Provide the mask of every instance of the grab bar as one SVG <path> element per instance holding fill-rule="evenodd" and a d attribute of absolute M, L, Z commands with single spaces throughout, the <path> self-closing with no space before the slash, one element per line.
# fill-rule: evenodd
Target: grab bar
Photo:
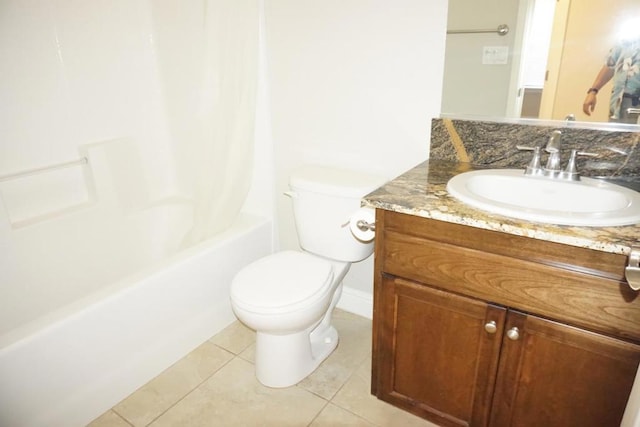
<path fill-rule="evenodd" d="M 459 30 L 448 30 L 446 34 L 465 34 L 486 33 L 496 33 L 501 36 L 507 35 L 510 29 L 507 24 L 501 24 L 495 29 L 481 29 Z"/>
<path fill-rule="evenodd" d="M 34 175 L 43 172 L 51 170 L 59 169 L 86 164 L 88 163 L 88 157 L 82 157 L 76 160 L 59 163 L 47 166 L 30 169 L 18 172 L 0 175 L 0 182 L 6 181 L 14 179 Z"/>

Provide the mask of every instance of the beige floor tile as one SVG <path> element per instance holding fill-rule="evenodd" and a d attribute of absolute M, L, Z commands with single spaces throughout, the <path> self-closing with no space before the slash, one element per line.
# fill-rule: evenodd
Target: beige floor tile
<path fill-rule="evenodd" d="M 283 389 L 270 389 L 259 384 L 254 375 L 254 366 L 248 362 L 236 357 L 209 379 L 154 422 L 152 427 L 171 426 L 189 427 L 194 426 L 276 426 L 280 427 L 291 426 L 308 426 L 328 402 L 298 387 L 291 387 Z"/>
<path fill-rule="evenodd" d="M 109 410 L 99 417 L 90 423 L 87 427 L 131 427 L 131 425 L 123 419 L 117 414 L 111 410 Z"/>
<path fill-rule="evenodd" d="M 322 411 L 315 420 L 311 423 L 309 427 L 335 427 L 339 426 L 344 427 L 370 427 L 375 425 L 352 413 L 332 404 L 328 404 Z"/>
<path fill-rule="evenodd" d="M 394 427 L 399 426 L 414 427 L 437 427 L 436 425 L 399 409 L 380 400 L 370 394 L 370 383 L 371 368 L 370 359 L 362 364 L 354 374 L 332 400 L 332 403 L 361 417 L 378 426 L 385 427 Z"/>
<path fill-rule="evenodd" d="M 370 366 L 371 322 L 367 319 L 336 309 L 333 322 L 339 332 L 341 341 L 335 352 L 309 377 L 296 386 L 283 389 L 272 389 L 262 386 L 254 376 L 255 336 L 253 331 L 236 322 L 207 342 L 92 423 L 90 427 L 126 427 L 130 423 L 136 426 L 147 425 L 150 421 L 154 427 L 169 426 L 278 426 L 312 427 L 335 426 L 408 426 L 433 427 L 434 425 L 385 403 L 370 395 Z"/>
<path fill-rule="evenodd" d="M 145 426 L 185 396 L 233 358 L 233 354 L 217 346 L 211 342 L 207 341 L 192 352 L 145 385 L 114 407 L 114 410 L 134 426 Z"/>
<path fill-rule="evenodd" d="M 335 310 L 332 323 L 338 331 L 340 339 L 339 344 L 335 351 L 320 365 L 316 371 L 298 385 L 328 400 L 332 398 L 348 379 L 368 356 L 371 350 L 371 320 L 340 310 Z"/>
<path fill-rule="evenodd" d="M 255 364 L 255 343 L 254 343 L 248 347 L 241 353 L 237 356 L 251 363 Z"/>
<path fill-rule="evenodd" d="M 231 352 L 236 355 L 238 355 L 255 343 L 255 332 L 247 327 L 239 321 L 236 321 L 222 331 L 210 339 L 210 341 L 226 350 Z"/>

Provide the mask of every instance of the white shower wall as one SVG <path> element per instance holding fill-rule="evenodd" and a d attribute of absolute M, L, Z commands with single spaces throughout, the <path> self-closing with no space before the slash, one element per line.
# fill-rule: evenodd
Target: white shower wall
<path fill-rule="evenodd" d="M 290 199 L 281 194 L 287 190 L 290 172 L 301 165 L 311 163 L 365 171 L 392 178 L 428 157 L 431 119 L 440 115 L 447 9 L 447 0 L 346 1 L 338 0 L 280 0 L 265 2 L 266 36 L 269 65 L 270 110 L 275 154 L 279 237 L 283 248 L 294 249 L 298 247 Z M 349 301 L 352 290 L 357 306 L 369 307 L 359 310 L 350 305 L 347 309 L 371 316 L 373 256 L 365 261 L 353 265 L 346 279 L 341 304 Z"/>
<path fill-rule="evenodd" d="M 79 147 L 107 140 L 126 138 L 132 142 L 127 158 L 122 159 L 125 164 L 140 159 L 136 165 L 150 199 L 161 198 L 175 191 L 176 183 L 172 161 L 171 130 L 167 116 L 176 112 L 166 110 L 166 87 L 159 72 L 160 61 L 168 62 L 160 56 L 166 49 L 158 47 L 156 40 L 163 40 L 163 27 L 154 21 L 158 6 L 152 9 L 146 0 L 114 0 L 107 2 L 88 2 L 80 0 L 5 0 L 0 3 L 0 100 L 0 175 L 72 160 L 79 158 Z M 45 185 L 55 186 L 56 176 L 52 175 L 32 182 L 34 187 Z M 85 194 L 68 195 L 70 200 L 81 200 Z M 66 186 L 66 191 L 79 191 L 70 186 Z"/>

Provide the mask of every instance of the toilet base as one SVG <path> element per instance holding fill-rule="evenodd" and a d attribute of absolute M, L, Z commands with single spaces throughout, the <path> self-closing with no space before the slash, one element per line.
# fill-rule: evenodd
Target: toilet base
<path fill-rule="evenodd" d="M 256 332 L 256 377 L 263 385 L 274 388 L 282 388 L 291 386 L 296 384 L 312 373 L 333 351 L 337 346 L 339 339 L 338 333 L 333 326 L 326 327 L 322 323 L 315 328 L 322 328 L 322 331 L 309 329 L 294 334 L 282 335 L 273 335 Z"/>
<path fill-rule="evenodd" d="M 351 264 L 337 261 L 331 261 L 333 266 L 335 290 L 327 307 L 322 305 L 316 308 L 324 311 L 324 316 L 300 332 L 273 334 L 260 331 L 260 326 L 264 326 L 264 322 L 248 322 L 248 313 L 235 314 L 248 326 L 256 329 L 256 350 L 255 357 L 256 377 L 263 385 L 274 388 L 282 388 L 291 386 L 296 384 L 312 373 L 335 349 L 338 345 L 339 337 L 337 330 L 331 325 L 332 314 L 342 294 L 342 280 L 348 271 Z M 296 325 L 287 324 L 284 319 L 296 318 L 295 313 L 288 313 L 287 317 L 277 316 L 281 327 L 274 330 L 287 330 L 283 326 L 292 327 Z M 252 321 L 256 318 L 249 317 Z"/>

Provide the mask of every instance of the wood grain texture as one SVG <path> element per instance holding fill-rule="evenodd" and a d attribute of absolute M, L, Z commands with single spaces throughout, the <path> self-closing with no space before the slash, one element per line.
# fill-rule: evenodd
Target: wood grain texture
<path fill-rule="evenodd" d="M 640 297 L 625 284 L 623 273 L 626 257 L 426 219 L 378 209 L 374 277 L 372 393 L 384 400 L 442 426 L 619 426 L 640 359 Z M 496 334 L 488 333 L 484 326 L 491 321 L 496 322 Z M 508 339 L 507 330 L 518 328 L 518 340 Z"/>
<path fill-rule="evenodd" d="M 505 328 L 519 327 L 521 332 L 518 341 L 504 340 L 490 426 L 509 426 L 516 425 L 523 427 L 554 426 L 583 427 L 619 426 L 640 360 L 640 346 L 524 314 L 510 312 Z"/>
<path fill-rule="evenodd" d="M 391 345 L 380 355 L 379 363 L 391 367 L 381 376 L 378 390 L 385 399 L 414 413 L 444 426 L 486 425 L 489 416 L 495 376 L 506 309 L 489 305 L 480 301 L 431 288 L 410 281 L 384 276 L 384 300 L 393 302 L 384 306 L 384 319 L 381 340 Z M 484 324 L 492 320 L 498 325 L 498 330 L 491 334 L 484 331 Z"/>
<path fill-rule="evenodd" d="M 401 233 L 458 246 L 506 256 L 510 258 L 520 259 L 554 267 L 563 268 L 570 271 L 581 272 L 614 280 L 624 281 L 624 270 L 627 260 L 627 256 L 571 246 L 467 226 L 435 220 L 394 212 L 387 211 L 384 215 L 384 230 L 390 232 L 396 231 Z"/>
<path fill-rule="evenodd" d="M 556 248 L 547 249 L 540 241 L 526 242 L 516 239 L 520 244 L 506 245 L 505 241 L 496 242 L 496 237 L 502 237 L 501 233 L 476 233 L 481 230 L 449 224 L 452 231 L 448 234 L 439 221 L 422 220 L 434 226 L 435 231 L 416 226 L 411 216 L 394 213 L 385 217 L 392 220 L 393 227 L 384 229 L 384 251 L 381 255 L 381 269 L 395 275 L 408 278 L 444 289 L 554 319 L 599 332 L 636 341 L 640 340 L 640 299 L 637 292 L 631 291 L 626 282 L 612 278 L 622 275 L 624 268 L 620 266 L 618 256 L 613 257 L 590 250 L 566 247 L 563 253 Z M 596 267 L 588 268 L 581 254 L 596 262 Z M 465 245 L 461 246 L 443 242 L 446 237 Z M 523 257 L 535 247 L 537 255 Z M 571 258 L 576 264 L 571 268 L 565 268 Z M 509 236 L 508 241 L 517 236 Z"/>

